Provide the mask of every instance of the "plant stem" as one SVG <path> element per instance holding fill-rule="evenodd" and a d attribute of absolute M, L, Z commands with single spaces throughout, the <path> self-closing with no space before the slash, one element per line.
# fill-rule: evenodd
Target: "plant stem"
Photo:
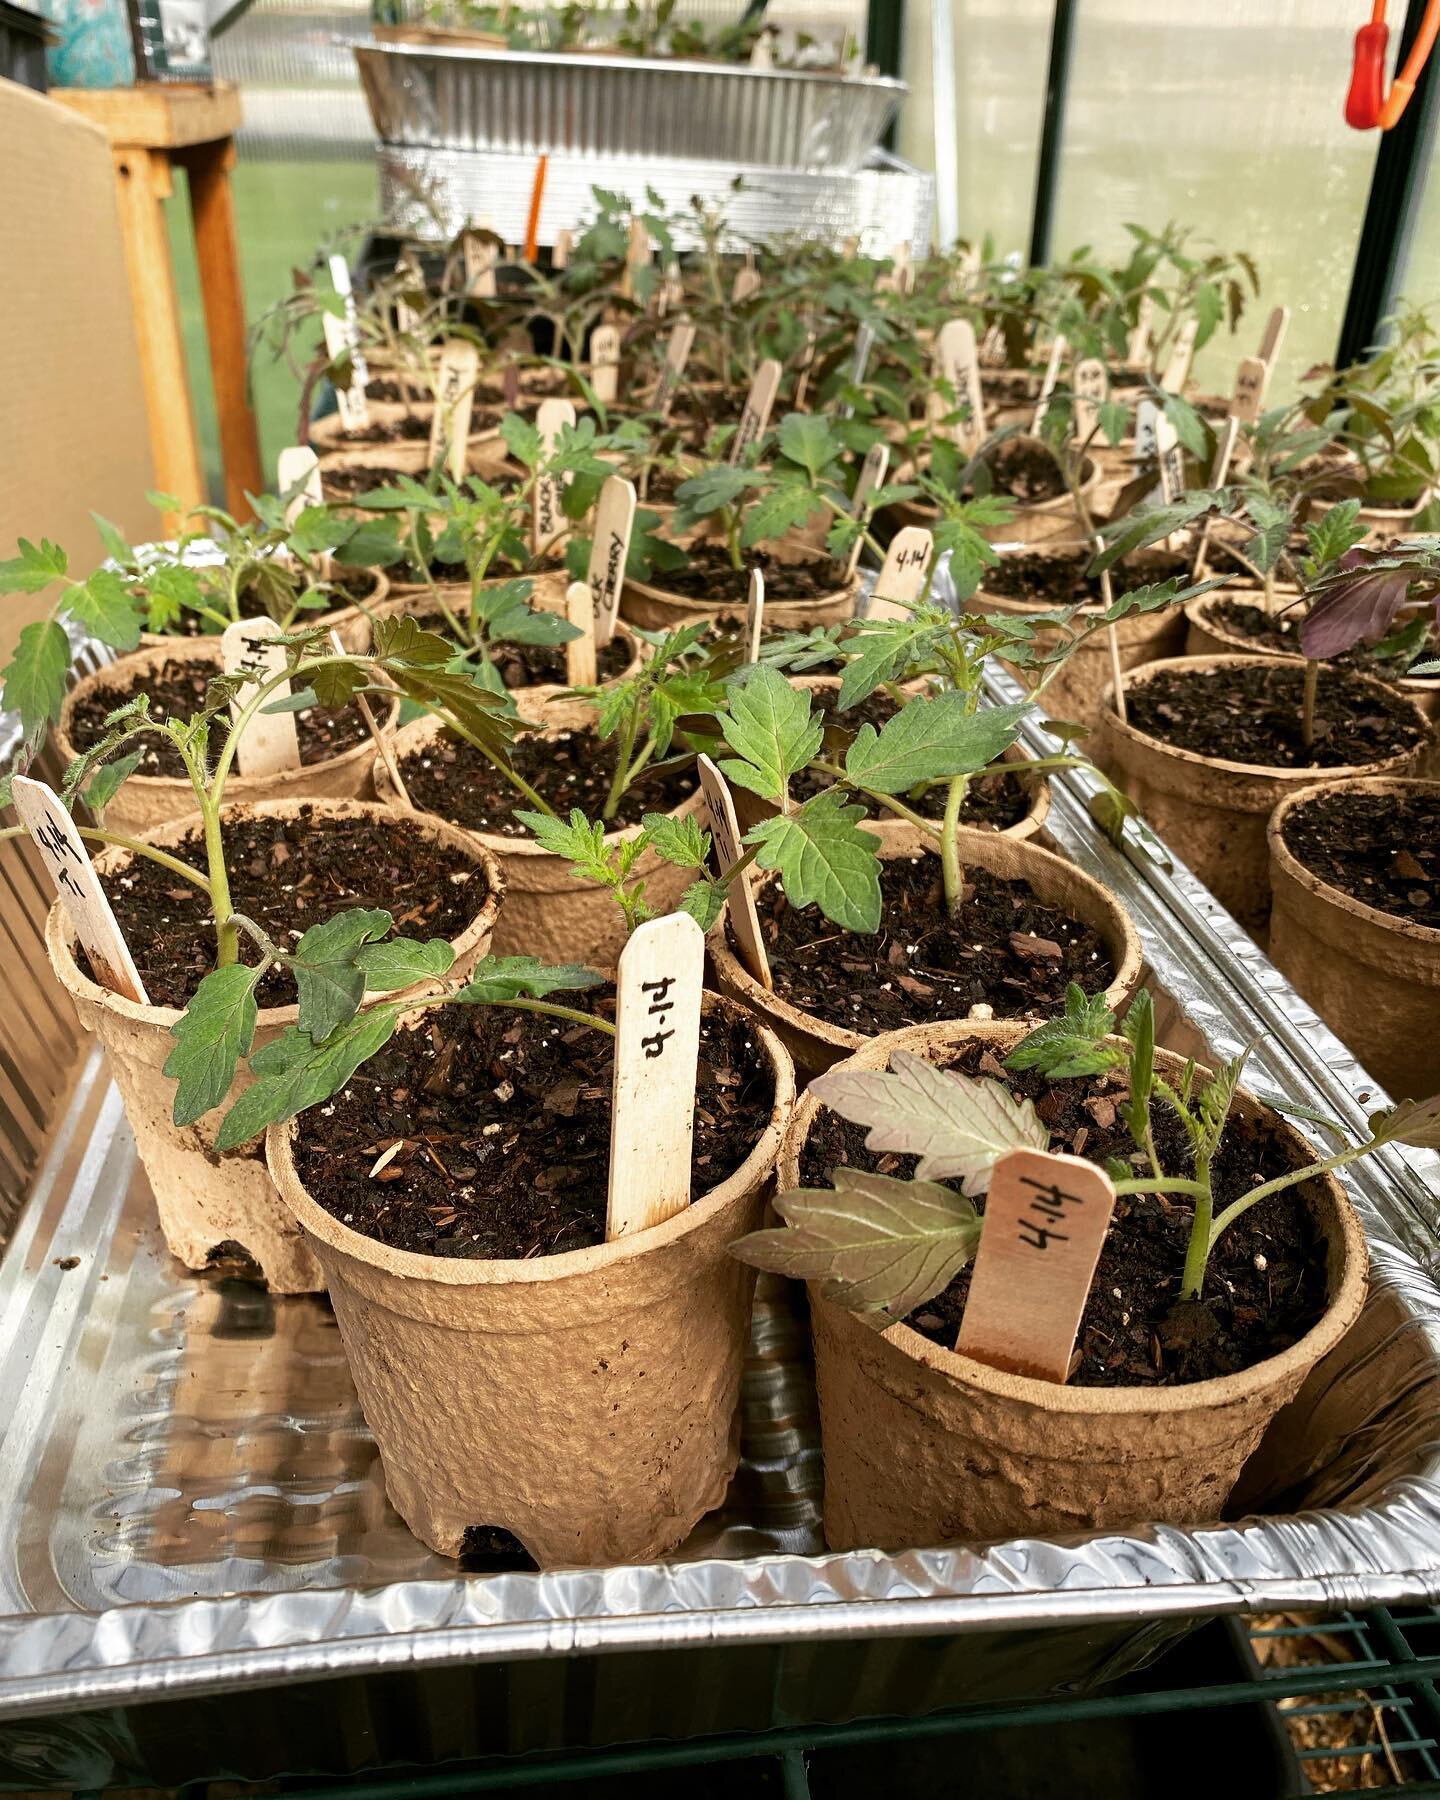
<path fill-rule="evenodd" d="M 1113 1184 L 1117 1195 L 1156 1193 L 1180 1193 L 1200 1197 L 1205 1191 L 1200 1182 L 1186 1178 L 1177 1178 L 1141 1176 L 1118 1181 Z"/>
<path fill-rule="evenodd" d="M 129 837 L 98 828 L 77 826 L 77 830 L 82 839 L 108 846 L 124 849 L 192 882 L 208 894 L 210 890 L 210 883 L 204 874 L 158 848 Z M 0 828 L 0 842 L 29 834 L 27 828 L 21 824 L 6 828 Z"/>
<path fill-rule="evenodd" d="M 225 967 L 238 961 L 238 932 L 233 920 L 218 800 L 210 800 L 202 809 L 209 882 L 217 945 L 216 968 Z"/>
<path fill-rule="evenodd" d="M 1194 1217 L 1187 1249 L 1182 1280 L 1182 1299 L 1200 1299 L 1210 1251 L 1212 1246 L 1213 1194 L 1210 1178 L 1210 1158 L 1198 1151 L 1195 1158 L 1196 1184 L 1200 1191 L 1196 1195 Z"/>
<path fill-rule="evenodd" d="M 952 918 L 959 912 L 964 883 L 958 848 L 958 830 L 960 813 L 968 783 L 968 777 L 958 776 L 950 780 L 941 833 L 941 854 L 944 891 L 947 911 Z"/>
<path fill-rule="evenodd" d="M 1307 659 L 1305 663 L 1302 706 L 1301 732 L 1303 745 L 1307 750 L 1313 747 L 1314 740 L 1315 708 L 1318 686 L 1319 662 L 1314 659 Z"/>
<path fill-rule="evenodd" d="M 627 717 L 617 755 L 615 768 L 602 812 L 602 820 L 608 821 L 613 819 L 628 784 L 630 762 L 640 722 L 640 709 L 638 705 L 632 705 Z"/>

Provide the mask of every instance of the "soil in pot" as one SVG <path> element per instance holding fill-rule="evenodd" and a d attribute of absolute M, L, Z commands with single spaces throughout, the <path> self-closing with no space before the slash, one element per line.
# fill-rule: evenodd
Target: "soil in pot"
<path fill-rule="evenodd" d="M 404 480 L 417 478 L 424 473 L 413 468 L 404 469 L 379 463 L 366 463 L 360 464 L 339 463 L 331 465 L 322 463 L 321 470 L 322 491 L 327 502 L 352 502 L 360 495 L 375 489 L 393 486 Z"/>
<path fill-rule="evenodd" d="M 167 659 L 158 670 L 114 683 L 98 683 L 77 701 L 70 715 L 69 732 L 76 751 L 84 751 L 103 737 L 110 712 L 142 693 L 148 695 L 154 716 L 187 720 L 202 710 L 209 681 L 219 674 L 219 663 L 190 659 Z M 301 765 L 315 765 L 341 755 L 367 738 L 368 730 L 356 707 L 330 712 L 314 706 L 296 715 Z M 137 774 L 185 779 L 186 770 L 175 746 L 159 732 L 148 732 L 133 741 L 146 752 Z"/>
<path fill-rule="evenodd" d="M 751 569 L 758 569 L 764 577 L 766 603 L 817 601 L 832 597 L 850 586 L 844 566 L 825 558 L 785 561 L 761 549 L 746 552 L 744 567 L 736 571 L 724 545 L 703 541 L 688 547 L 688 566 L 655 574 L 651 584 L 666 594 L 721 605 L 743 606 L 747 603 Z"/>
<path fill-rule="evenodd" d="M 1327 1309 L 1327 1247 L 1309 1206 L 1295 1189 L 1264 1200 L 1232 1225 L 1212 1252 L 1200 1301 L 1176 1305 L 1192 1213 L 1186 1196 L 1120 1196 L 1077 1336 L 1068 1382 L 1073 1387 L 1168 1387 L 1236 1373 L 1279 1353 L 1304 1336 Z M 1124 1074 L 1049 1081 L 1037 1071 L 1009 1072 L 989 1044 L 976 1040 L 964 1045 L 951 1067 L 1000 1080 L 1013 1093 L 1031 1098 L 1051 1133 L 1051 1148 L 1101 1163 L 1112 1155 L 1139 1168 L 1143 1161 L 1117 1111 L 1127 1092 Z M 1283 1146 L 1262 1124 L 1236 1114 L 1230 1118 L 1212 1173 L 1218 1209 L 1293 1166 Z M 864 1129 L 823 1110 L 813 1125 L 801 1157 L 801 1182 L 824 1187 L 838 1164 L 890 1174 L 911 1175 L 916 1159 L 867 1151 Z M 953 1350 L 971 1279 L 967 1268 L 945 1290 L 915 1310 L 905 1322 L 932 1342 Z M 1187 1142 L 1175 1116 L 1158 1104 L 1153 1110 L 1158 1157 L 1167 1175 L 1190 1174 Z"/>
<path fill-rule="evenodd" d="M 939 859 L 932 856 L 887 858 L 881 865 L 882 923 L 876 934 L 847 933 L 827 921 L 816 907 L 792 908 L 775 882 L 757 892 L 757 906 L 777 996 L 823 1022 L 872 1035 L 944 1017 L 964 1017 L 976 1003 L 989 1005 L 999 1019 L 1062 1011 L 1066 986 L 1074 980 L 1089 994 L 1103 991 L 1117 974 L 1103 940 L 1094 929 L 1037 900 L 1027 881 L 1006 879 L 979 868 L 968 868 L 961 913 L 954 922 L 945 916 Z"/>
<path fill-rule="evenodd" d="M 1042 445 L 1029 440 L 1011 440 L 1002 444 L 987 461 L 993 493 L 1011 496 L 1018 503 L 1031 505 L 1059 498 L 1066 493 L 1064 478 L 1054 459 Z"/>
<path fill-rule="evenodd" d="M 1278 768 L 1343 767 L 1376 762 L 1414 749 L 1423 738 L 1410 701 L 1326 665 L 1320 669 L 1315 712 L 1315 741 L 1308 749 L 1302 742 L 1301 723 L 1304 671 L 1302 664 L 1255 663 L 1202 671 L 1164 669 L 1126 687 L 1128 720 L 1136 730 L 1181 750 L 1251 766 Z"/>
<path fill-rule="evenodd" d="M 552 646 L 493 643 L 487 647 L 490 658 L 507 690 L 545 684 L 567 684 L 566 650 L 564 645 Z M 616 679 L 624 673 L 634 653 L 630 641 L 615 637 L 597 652 L 598 680 L 602 683 Z M 442 614 L 427 610 L 413 614 L 422 628 L 444 636 L 450 636 L 450 628 Z M 458 609 L 455 615 L 463 620 L 463 609 Z"/>
<path fill-rule="evenodd" d="M 1086 574 L 1095 552 L 1087 549 L 1071 553 L 1035 551 L 1005 555 L 983 573 L 981 592 L 970 605 L 971 611 L 984 612 L 984 595 L 988 594 L 1021 601 L 1046 609 L 1078 604 L 1099 604 L 1103 598 L 1102 578 Z M 1143 584 L 1157 583 L 1185 573 L 1188 567 L 1185 557 L 1163 550 L 1146 550 L 1127 557 L 1111 576 L 1116 594 Z"/>
<path fill-rule="evenodd" d="M 516 1260 L 561 1254 L 605 1241 L 613 1039 L 592 1029 L 499 1007 L 443 1007 L 430 1012 L 420 1030 L 400 1032 L 326 1108 L 310 1112 L 295 1144 L 296 1170 L 315 1199 L 346 1226 L 386 1245 L 435 1257 Z M 702 1018 L 692 1162 L 692 1191 L 711 1190 L 739 1170 L 768 1122 L 774 1098 L 771 1071 L 746 1020 L 717 1009 Z M 613 1019 L 613 992 L 583 994 L 579 1004 Z M 375 1161 L 396 1142 L 402 1149 L 372 1178 Z"/>
<path fill-rule="evenodd" d="M 1281 830 L 1286 847 L 1307 870 L 1342 893 L 1403 920 L 1433 929 L 1440 928 L 1440 792 L 1377 795 L 1363 791 L 1327 791 L 1288 811 Z"/>
<path fill-rule="evenodd" d="M 410 412 L 394 418 L 372 420 L 362 427 L 342 432 L 327 444 L 327 450 L 341 450 L 361 446 L 428 441 L 431 433 L 431 419 L 428 409 L 425 414 Z M 470 430 L 472 436 L 496 430 L 505 414 L 505 408 L 483 405 L 477 402 L 472 407 Z"/>
<path fill-rule="evenodd" d="M 1222 594 L 1210 600 L 1205 609 L 1206 622 L 1247 641 L 1266 653 L 1300 655 L 1300 630 L 1306 614 L 1298 605 L 1286 611 L 1269 612 L 1262 606 Z M 1405 670 L 1378 663 L 1368 647 L 1360 646 L 1330 660 L 1332 666 L 1362 668 L 1385 679 L 1403 678 Z M 1433 628 L 1419 655 L 1424 656 L 1440 654 L 1440 628 Z"/>
<path fill-rule="evenodd" d="M 959 818 L 963 825 L 1005 831 L 1022 822 L 1031 807 L 1031 796 L 1021 779 L 1008 771 L 998 770 L 971 780 Z M 813 712 L 823 715 L 826 722 L 825 756 L 841 756 L 863 724 L 869 724 L 879 731 L 899 708 L 886 692 L 875 692 L 843 712 L 838 709 L 838 689 L 817 688 L 810 691 Z M 947 787 L 938 783 L 918 798 L 904 797 L 906 804 L 926 818 L 941 821 L 946 807 Z M 809 769 L 790 781 L 791 800 L 801 803 L 831 784 L 828 777 Z"/>
<path fill-rule="evenodd" d="M 460 935 L 485 903 L 486 887 L 482 870 L 456 846 L 439 843 L 407 817 L 334 817 L 304 805 L 293 819 L 241 813 L 226 816 L 225 833 L 233 907 L 258 923 L 274 941 L 288 946 L 309 927 L 349 907 L 383 908 L 391 912 L 397 936 L 452 939 Z M 183 1008 L 213 965 L 216 948 L 207 893 L 147 859 L 136 858 L 123 870 L 100 877 L 154 1006 Z M 292 975 L 283 969 L 271 969 L 256 991 L 261 1008 L 292 1004 L 298 999 Z M 206 866 L 203 838 L 197 831 L 167 847 L 171 855 L 204 873 Z M 249 965 L 259 960 L 258 947 L 242 932 L 239 957 Z M 78 961 L 92 975 L 82 948 Z"/>
<path fill-rule="evenodd" d="M 529 803 L 493 765 L 468 743 L 442 735 L 402 759 L 401 773 L 414 804 L 468 829 L 522 839 L 530 834 L 512 815 L 517 807 L 528 808 Z M 523 734 L 510 749 L 512 766 L 562 818 L 577 806 L 590 820 L 599 818 L 608 794 L 615 753 L 588 731 L 561 731 L 542 737 Z M 695 792 L 699 782 L 691 768 L 643 774 L 628 790 L 607 830 L 638 826 L 647 812 L 669 812 Z"/>

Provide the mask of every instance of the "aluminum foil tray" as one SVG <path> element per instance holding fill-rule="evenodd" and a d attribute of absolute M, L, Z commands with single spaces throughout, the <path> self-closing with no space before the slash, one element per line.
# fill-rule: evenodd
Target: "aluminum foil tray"
<path fill-rule="evenodd" d="M 1435 1156 L 1391 1148 L 1350 1181 L 1373 1253 L 1373 1288 L 1361 1321 L 1280 1418 L 1245 1473 L 1239 1514 L 1230 1522 L 884 1553 L 827 1554 L 819 1533 L 820 1458 L 804 1325 L 782 1289 L 761 1292 L 744 1394 L 744 1459 L 725 1504 L 664 1564 L 542 1574 L 467 1572 L 424 1551 L 390 1510 L 326 1302 L 277 1298 L 234 1278 L 189 1275 L 165 1254 L 117 1095 L 94 1053 L 85 1061 L 0 1275 L 0 1778 L 77 1785 L 354 1766 L 892 1713 L 1089 1684 L 1135 1667 L 1198 1614 L 1440 1600 L 1440 1177 Z M 1118 849 L 1093 827 L 1083 778 L 1055 781 L 1052 841 L 1116 890 L 1141 930 L 1169 1044 L 1224 1056 L 1263 1033 L 1248 1079 L 1261 1094 L 1311 1093 L 1331 1114 L 1359 1118 L 1380 1091 L 1182 866 L 1132 826 Z"/>
<path fill-rule="evenodd" d="M 854 170 L 877 144 L 908 90 L 902 82 L 886 77 L 845 78 L 800 71 L 758 71 L 747 66 L 596 54 L 533 54 L 516 51 L 372 44 L 355 46 L 355 54 L 377 135 L 392 144 L 450 150 L 518 153 L 532 160 L 542 152 L 594 158 L 715 160 L 795 169 Z"/>
<path fill-rule="evenodd" d="M 537 241 L 550 246 L 561 229 L 572 229 L 595 213 L 591 189 L 598 186 L 644 204 L 647 189 L 655 191 L 672 214 L 686 215 L 693 195 L 722 206 L 733 241 L 742 244 L 810 237 L 837 244 L 853 234 L 867 255 L 888 256 L 899 242 L 907 240 L 916 261 L 928 254 L 935 178 L 879 151 L 868 166 L 850 173 L 817 173 L 761 167 L 738 167 L 734 161 L 686 163 L 674 158 L 638 163 L 617 158 L 552 157 L 548 168 Z M 439 226 L 451 236 L 471 220 L 488 220 L 509 243 L 524 241 L 535 170 L 533 158 L 512 153 L 450 151 L 381 144 L 377 152 L 382 214 L 390 226 L 431 236 Z M 675 234 L 680 249 L 693 248 L 699 235 L 688 239 L 682 225 Z"/>

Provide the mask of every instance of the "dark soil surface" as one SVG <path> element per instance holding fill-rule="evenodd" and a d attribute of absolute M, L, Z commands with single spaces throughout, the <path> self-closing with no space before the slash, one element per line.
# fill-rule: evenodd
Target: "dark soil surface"
<path fill-rule="evenodd" d="M 224 833 L 233 907 L 260 925 L 275 942 L 288 947 L 309 927 L 351 907 L 384 908 L 392 914 L 398 936 L 451 939 L 465 929 L 484 904 L 489 890 L 480 867 L 455 849 L 435 843 L 416 823 L 398 814 L 386 820 L 323 818 L 305 806 L 295 819 L 253 817 L 247 810 L 226 817 Z M 102 879 L 153 1004 L 183 1008 L 215 961 L 213 918 L 205 891 L 149 860 L 135 859 L 121 872 Z M 275 1006 L 295 1002 L 295 984 L 287 971 L 272 968 L 259 985 L 260 1005 Z M 198 832 L 170 848 L 171 855 L 202 872 L 206 869 L 203 841 Z M 241 960 L 251 966 L 260 959 L 256 945 L 241 933 Z"/>
<path fill-rule="evenodd" d="M 1308 870 L 1345 894 L 1394 916 L 1434 929 L 1440 929 L 1440 789 L 1430 793 L 1401 797 L 1341 792 L 1320 796 L 1291 811 L 1282 827 L 1285 845 Z"/>
<path fill-rule="evenodd" d="M 1027 602 L 1041 611 L 1076 604 L 1099 604 L 1103 598 L 1101 578 L 1086 574 L 1093 554 L 1059 555 L 1035 551 L 1002 556 L 998 564 L 986 570 L 980 589 L 968 608 L 983 614 L 986 595 Z M 1187 571 L 1187 558 L 1164 550 L 1145 550 L 1130 556 L 1112 574 L 1112 590 L 1117 596 L 1141 585 L 1162 582 Z"/>
<path fill-rule="evenodd" d="M 939 857 L 928 855 L 887 860 L 882 866 L 883 923 L 875 935 L 843 932 L 813 907 L 794 909 L 774 882 L 756 896 L 776 993 L 787 1002 L 830 1024 L 872 1035 L 913 1024 L 966 1016 L 977 1002 L 990 1005 L 999 1019 L 1047 1014 L 1062 1009 L 1066 986 L 1074 980 L 1089 994 L 1106 989 L 1116 972 L 1103 941 L 1093 929 L 1038 901 L 1026 881 L 1007 881 L 978 868 L 966 871 L 967 883 L 960 916 L 954 923 L 945 918 Z"/>
<path fill-rule="evenodd" d="M 442 736 L 401 760 L 401 772 L 415 805 L 470 829 L 521 838 L 529 832 L 511 816 L 517 807 L 531 811 L 531 803 L 471 745 Z M 592 733 L 566 731 L 547 738 L 531 734 L 520 736 L 510 752 L 514 768 L 562 818 L 577 806 L 591 819 L 600 818 L 614 770 L 614 744 L 598 742 Z M 669 811 L 683 802 L 699 785 L 692 766 L 643 776 L 624 795 L 610 829 L 638 825 L 646 812 Z"/>
<path fill-rule="evenodd" d="M 543 684 L 564 684 L 567 680 L 565 648 L 497 643 L 490 646 L 489 654 L 508 690 Z M 598 676 L 601 682 L 613 680 L 623 673 L 630 660 L 630 645 L 617 636 L 597 653 Z M 415 615 L 423 629 L 451 637 L 450 628 L 441 613 L 427 612 Z"/>
<path fill-rule="evenodd" d="M 322 488 L 326 502 L 351 502 L 359 495 L 375 489 L 391 486 L 404 479 L 424 479 L 424 471 L 404 470 L 391 466 L 367 464 L 351 465 L 321 466 Z"/>
<path fill-rule="evenodd" d="M 1023 784 L 1013 774 L 998 772 L 979 777 L 971 781 L 961 811 L 962 824 L 1003 831 L 1020 822 L 1029 810 L 1030 797 Z M 863 723 L 880 730 L 899 708 L 886 692 L 877 692 L 843 712 L 838 710 L 838 688 L 811 689 L 812 709 L 826 717 L 825 756 L 840 761 Z M 937 784 L 918 794 L 901 796 L 905 803 L 926 818 L 942 819 L 948 792 L 946 784 Z M 792 800 L 804 801 L 830 784 L 830 778 L 814 771 L 804 771 L 789 784 Z"/>
<path fill-rule="evenodd" d="M 988 460 L 994 492 L 1008 494 L 1021 504 L 1034 504 L 1056 498 L 1065 492 L 1064 480 L 1052 456 L 1041 446 L 1035 443 L 1011 439 L 1001 445 Z"/>
<path fill-rule="evenodd" d="M 1363 765 L 1406 751 L 1421 742 L 1422 732 L 1409 701 L 1344 671 L 1321 667 L 1315 713 L 1315 742 L 1307 749 L 1302 742 L 1301 725 L 1304 665 L 1257 664 L 1202 672 L 1165 670 L 1127 689 L 1128 717 L 1137 730 L 1174 746 L 1208 756 L 1261 767 L 1294 768 Z"/>
<path fill-rule="evenodd" d="M 84 751 L 104 736 L 106 715 L 142 692 L 149 697 L 152 716 L 187 720 L 202 710 L 208 684 L 219 672 L 218 651 L 216 662 L 171 659 L 149 674 L 98 686 L 88 692 L 72 711 L 70 730 L 76 751 Z M 301 764 L 313 765 L 344 753 L 367 737 L 368 731 L 357 707 L 329 713 L 315 706 L 296 715 Z M 186 770 L 174 746 L 161 733 L 148 731 L 125 746 L 127 754 L 142 743 L 148 754 L 136 773 L 142 775 L 184 777 Z"/>
<path fill-rule="evenodd" d="M 727 550 L 719 543 L 702 542 L 688 549 L 690 561 L 686 567 L 656 575 L 650 585 L 667 594 L 731 605 L 747 603 L 751 568 L 758 568 L 764 579 L 766 601 L 815 601 L 830 598 L 849 586 L 843 566 L 822 557 L 814 561 L 784 562 L 760 549 L 745 552 L 745 567 L 738 571 L 732 567 Z"/>
<path fill-rule="evenodd" d="M 296 1144 L 296 1168 L 313 1197 L 342 1223 L 389 1246 L 435 1256 L 511 1260 L 564 1253 L 604 1242 L 611 1117 L 612 1038 L 592 1028 L 503 1007 L 438 1007 L 415 1032 L 401 1031 L 329 1104 L 304 1114 Z M 692 1165 L 692 1195 L 701 1198 L 740 1168 L 768 1121 L 773 1100 L 772 1076 L 749 1026 L 713 1013 L 702 1020 Z M 569 996 L 577 1009 L 613 1018 L 613 994 L 600 988 Z M 402 1148 L 384 1168 L 371 1175 L 377 1160 L 397 1142 Z"/>
<path fill-rule="evenodd" d="M 1068 1381 L 1075 1387 L 1171 1386 L 1234 1373 L 1279 1353 L 1301 1338 L 1324 1313 L 1327 1297 L 1325 1244 L 1304 1201 L 1293 1190 L 1263 1201 L 1227 1230 L 1211 1255 L 1201 1301 L 1180 1305 L 1178 1292 L 1193 1208 L 1186 1196 L 1120 1196 L 1080 1327 Z M 1082 1155 L 1098 1164 L 1115 1155 L 1144 1173 L 1145 1163 L 1119 1117 L 1116 1102 L 1125 1099 L 1124 1074 L 1048 1082 L 1038 1071 L 1008 1072 L 987 1045 L 964 1045 L 957 1063 L 966 1073 L 998 1079 L 1014 1094 L 1030 1097 L 1051 1133 L 1050 1149 Z M 1253 1187 L 1292 1166 L 1281 1144 L 1262 1127 L 1232 1116 L 1212 1171 L 1218 1210 Z M 913 1172 L 915 1158 L 873 1154 L 864 1147 L 865 1131 L 823 1111 L 801 1155 L 801 1179 L 807 1185 L 828 1185 L 829 1171 L 840 1165 L 903 1175 Z M 906 1321 L 934 1343 L 953 1350 L 971 1278 L 967 1268 L 943 1292 L 916 1310 Z M 1192 1173 L 1183 1132 L 1173 1115 L 1157 1104 L 1152 1109 L 1159 1160 L 1167 1175 L 1186 1178 Z"/>
<path fill-rule="evenodd" d="M 330 442 L 347 446 L 374 445 L 393 443 L 428 441 L 431 433 L 430 415 L 410 412 L 397 419 L 373 419 L 363 428 L 343 432 Z M 506 410 L 502 407 L 485 405 L 477 401 L 473 404 L 469 429 L 470 437 L 496 430 Z"/>
<path fill-rule="evenodd" d="M 1033 402 L 1038 392 L 1040 377 L 1029 372 L 993 371 L 982 367 L 981 376 L 982 390 L 987 406 L 1015 406 Z"/>
<path fill-rule="evenodd" d="M 1300 655 L 1299 636 L 1306 611 L 1299 604 L 1280 612 L 1267 612 L 1262 606 L 1223 597 L 1210 600 L 1204 614 L 1213 624 L 1265 651 L 1293 655 Z M 1404 667 L 1377 661 L 1367 646 L 1359 646 L 1339 657 L 1328 659 L 1335 666 L 1361 668 L 1391 680 L 1404 678 Z M 1420 655 L 1431 656 L 1440 653 L 1440 627 L 1431 631 Z"/>

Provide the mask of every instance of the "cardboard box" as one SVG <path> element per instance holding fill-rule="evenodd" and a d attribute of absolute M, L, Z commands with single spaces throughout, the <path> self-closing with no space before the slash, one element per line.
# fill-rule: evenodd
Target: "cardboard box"
<path fill-rule="evenodd" d="M 155 534 L 159 518 L 144 498 L 154 481 L 130 297 L 115 200 L 111 153 L 103 132 L 52 100 L 0 78 L 0 423 L 0 558 L 13 555 L 16 537 L 50 538 L 68 551 L 73 572 L 88 573 L 104 555 L 90 514 L 100 512 L 132 540 Z M 53 596 L 0 596 L 0 664 L 6 661 L 23 624 L 47 611 Z"/>

